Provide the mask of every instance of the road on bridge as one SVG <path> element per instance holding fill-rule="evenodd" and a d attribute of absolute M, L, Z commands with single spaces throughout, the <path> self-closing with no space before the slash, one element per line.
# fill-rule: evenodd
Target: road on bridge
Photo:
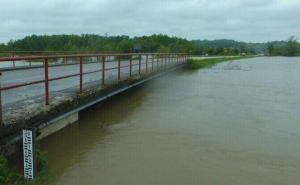
<path fill-rule="evenodd" d="M 44 68 L 32 68 L 30 69 L 26 69 L 7 71 L 2 72 L 1 83 L 1 87 L 9 85 L 25 83 L 30 82 L 37 80 L 44 80 Z M 44 95 L 44 83 L 37 84 L 31 85 L 5 91 L 2 92 L 2 103 L 3 105 L 12 103 L 18 101 L 28 99 L 40 95 Z M 67 65 L 55 66 L 49 67 L 49 78 L 54 78 L 69 75 L 75 74 L 79 73 L 79 64 L 72 65 Z M 79 76 L 75 76 L 68 78 L 49 82 L 51 92 L 61 91 L 73 87 L 79 87 Z M 110 61 L 105 63 L 105 80 L 110 81 L 117 80 L 118 68 L 118 61 Z M 102 77 L 102 71 L 98 72 L 84 75 L 83 79 L 83 83 L 86 84 L 92 82 L 97 82 L 101 83 Z M 102 61 L 97 63 L 87 63 L 83 65 L 84 72 L 89 72 L 102 69 Z M 126 79 L 129 75 L 129 60 L 125 61 L 121 61 L 121 66 L 128 66 L 121 68 L 121 78 Z M 139 60 L 132 60 L 132 75 L 137 74 L 139 70 Z M 145 70 L 146 66 L 146 60 L 142 58 L 141 65 L 141 70 Z M 149 60 L 148 65 L 149 71 L 153 70 L 152 69 L 152 62 L 153 61 Z M 158 68 L 156 60 L 153 64 L 154 69 Z M 161 61 L 158 65 L 162 65 Z M 107 70 L 111 68 L 115 69 Z"/>

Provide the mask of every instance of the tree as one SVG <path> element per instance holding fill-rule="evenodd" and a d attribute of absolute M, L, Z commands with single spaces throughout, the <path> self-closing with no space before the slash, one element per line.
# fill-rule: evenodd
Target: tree
<path fill-rule="evenodd" d="M 160 46 L 157 50 L 158 53 L 170 53 L 170 49 L 168 47 L 164 46 Z"/>
<path fill-rule="evenodd" d="M 268 47 L 268 53 L 270 56 L 274 55 L 274 45 L 271 43 L 269 43 L 267 49 Z"/>
<path fill-rule="evenodd" d="M 288 41 L 287 44 L 286 50 L 287 52 L 287 56 L 296 56 L 298 51 L 298 43 L 296 38 L 294 37 L 296 36 L 291 36 Z"/>

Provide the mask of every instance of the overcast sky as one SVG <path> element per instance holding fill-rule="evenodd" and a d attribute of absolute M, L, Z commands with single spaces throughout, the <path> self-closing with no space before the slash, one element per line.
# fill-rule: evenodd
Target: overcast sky
<path fill-rule="evenodd" d="M 294 35 L 300 39 L 300 0 L 146 0 L 39 0 L 0 0 L 0 42 L 6 42 L 12 39 L 18 39 L 30 34 L 72 34 L 91 33 L 98 34 L 139 36 L 155 34 L 159 33 L 182 37 L 189 39 L 219 39 L 224 38 L 242 41 L 261 42 L 276 40 L 286 40 L 289 36 Z"/>

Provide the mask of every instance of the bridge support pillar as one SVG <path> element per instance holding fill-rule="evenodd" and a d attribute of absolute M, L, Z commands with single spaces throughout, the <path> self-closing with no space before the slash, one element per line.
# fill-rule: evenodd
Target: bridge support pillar
<path fill-rule="evenodd" d="M 39 130 L 40 134 L 37 138 L 37 140 L 43 139 L 44 138 L 64 128 L 69 125 L 78 121 L 79 117 L 79 113 L 78 112 L 74 112 L 76 113 L 71 114 L 60 119 Z"/>

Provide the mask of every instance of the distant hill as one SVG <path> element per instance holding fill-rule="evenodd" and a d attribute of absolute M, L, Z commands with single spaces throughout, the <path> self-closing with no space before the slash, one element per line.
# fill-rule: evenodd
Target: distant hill
<path fill-rule="evenodd" d="M 210 40 L 212 41 L 206 40 L 193 40 L 193 42 L 204 47 L 213 48 L 233 48 L 241 50 L 251 50 L 252 53 L 264 53 L 267 48 L 267 47 L 266 43 L 251 43 L 241 42 L 233 40 L 224 39 L 221 39 L 217 40 Z"/>
<path fill-rule="evenodd" d="M 218 47 L 227 48 L 238 48 L 242 47 L 240 46 L 246 43 L 241 42 L 239 42 L 232 40 L 222 39 L 218 39 L 220 40 L 211 40 L 213 41 L 205 40 L 193 40 L 194 43 L 195 41 L 195 43 L 209 47 L 214 47 L 214 48 Z"/>

